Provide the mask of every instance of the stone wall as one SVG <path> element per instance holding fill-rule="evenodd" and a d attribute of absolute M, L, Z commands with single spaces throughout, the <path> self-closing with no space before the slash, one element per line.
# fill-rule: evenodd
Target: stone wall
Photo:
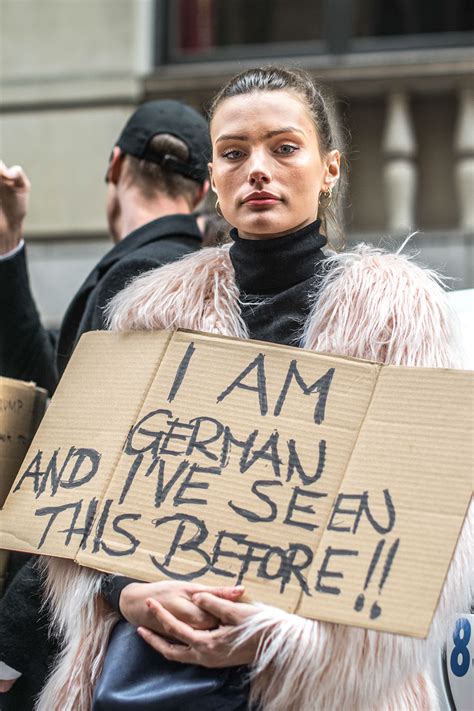
<path fill-rule="evenodd" d="M 22 164 L 32 182 L 32 190 L 29 214 L 25 225 L 32 281 L 45 322 L 56 325 L 73 292 L 99 257 L 109 247 L 104 208 L 105 192 L 104 177 L 111 149 L 126 118 L 141 98 L 144 75 L 150 72 L 152 65 L 153 21 L 153 0 L 0 0 L 1 41 L 0 46 L 0 92 L 2 108 L 0 115 L 0 155 L 6 164 Z"/>

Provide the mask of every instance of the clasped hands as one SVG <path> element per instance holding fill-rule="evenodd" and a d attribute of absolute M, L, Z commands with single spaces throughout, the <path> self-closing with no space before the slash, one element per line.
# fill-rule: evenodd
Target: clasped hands
<path fill-rule="evenodd" d="M 236 627 L 258 610 L 254 605 L 239 601 L 244 593 L 244 586 L 226 587 L 211 587 L 183 582 L 162 581 L 155 583 L 131 583 L 124 588 L 120 597 L 120 610 L 127 621 L 138 628 L 137 632 L 152 647 L 166 658 L 173 661 L 196 664 L 212 668 L 234 666 L 251 663 L 255 658 L 259 642 L 255 636 L 244 644 L 234 647 Z"/>

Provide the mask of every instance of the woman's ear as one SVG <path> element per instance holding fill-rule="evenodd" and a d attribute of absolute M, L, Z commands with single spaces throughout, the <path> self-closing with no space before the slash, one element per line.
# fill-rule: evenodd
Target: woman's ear
<path fill-rule="evenodd" d="M 212 162 L 208 163 L 208 169 L 210 181 L 210 186 L 212 191 L 215 193 L 217 192 L 216 190 L 215 183 L 213 177 L 213 167 Z"/>
<path fill-rule="evenodd" d="M 339 179 L 340 175 L 340 164 L 341 158 L 340 153 L 337 149 L 333 149 L 335 150 L 330 151 L 326 157 L 326 167 L 325 176 L 323 184 L 323 189 L 325 190 L 332 189 L 335 185 Z"/>

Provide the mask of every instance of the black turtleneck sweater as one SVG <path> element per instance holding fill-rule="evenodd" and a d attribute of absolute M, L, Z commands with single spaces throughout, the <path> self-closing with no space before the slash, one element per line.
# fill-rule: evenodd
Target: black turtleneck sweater
<path fill-rule="evenodd" d="M 324 256 L 321 250 L 328 240 L 319 231 L 321 221 L 317 220 L 311 224 L 295 232 L 280 237 L 264 240 L 250 240 L 239 237 L 237 230 L 233 228 L 230 233 L 233 243 L 230 249 L 230 256 L 235 272 L 236 281 L 240 291 L 242 306 L 242 316 L 249 330 L 250 338 L 288 345 L 299 345 L 301 331 L 310 308 L 311 296 L 315 293 L 317 278 Z"/>

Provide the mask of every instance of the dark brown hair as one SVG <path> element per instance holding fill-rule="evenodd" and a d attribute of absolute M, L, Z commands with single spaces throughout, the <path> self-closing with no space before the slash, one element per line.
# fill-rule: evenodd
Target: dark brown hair
<path fill-rule="evenodd" d="M 320 150 L 323 156 L 327 155 L 330 151 L 337 148 L 342 152 L 342 143 L 336 120 L 333 102 L 329 97 L 306 71 L 299 69 L 292 69 L 274 66 L 251 69 L 238 74 L 228 81 L 213 99 L 208 114 L 211 122 L 219 105 L 226 99 L 232 97 L 260 91 L 294 91 L 301 98 L 314 122 L 318 137 Z M 324 208 L 324 204 L 319 207 L 318 215 L 321 220 L 323 231 L 329 238 L 336 237 L 339 241 L 343 236 L 343 232 L 341 216 L 341 206 L 346 178 L 341 166 L 341 175 L 334 189 L 330 205 Z"/>

